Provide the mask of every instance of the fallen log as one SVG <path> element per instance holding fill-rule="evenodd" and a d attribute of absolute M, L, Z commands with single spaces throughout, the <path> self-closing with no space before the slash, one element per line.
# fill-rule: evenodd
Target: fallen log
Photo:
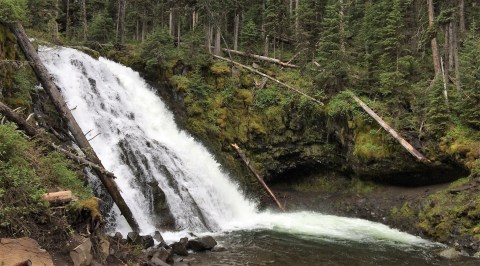
<path fill-rule="evenodd" d="M 264 56 L 253 54 L 246 53 L 241 51 L 228 49 L 226 48 L 222 48 L 222 50 L 229 53 L 252 58 L 259 60 L 264 61 L 271 63 L 277 64 L 284 67 L 297 68 L 298 68 L 298 66 L 290 63 L 291 62 L 282 62 L 281 60 L 274 58 Z"/>
<path fill-rule="evenodd" d="M 72 191 L 68 190 L 66 191 L 61 191 L 57 192 L 45 193 L 42 197 L 43 200 L 49 202 L 49 203 L 60 204 L 65 204 L 70 202 L 71 200 L 72 202 L 73 196 Z"/>
<path fill-rule="evenodd" d="M 10 108 L 2 102 L 0 102 L 0 113 L 1 113 L 7 118 L 15 123 L 22 129 L 26 132 L 26 134 L 32 137 L 38 134 L 39 132 L 31 125 L 25 120 L 23 119 L 16 113 Z"/>
<path fill-rule="evenodd" d="M 266 77 L 263 77 L 263 78 L 259 86 L 259 88 L 260 90 L 264 88 L 268 80 Z M 292 61 L 299 55 L 302 50 L 298 52 L 285 64 L 289 64 Z M 283 66 L 279 69 L 283 70 L 284 67 Z"/>
<path fill-rule="evenodd" d="M 417 150 L 408 142 L 401 136 L 392 128 L 380 117 L 362 101 L 356 96 L 352 94 L 352 98 L 381 126 L 393 137 L 412 155 L 422 162 L 430 162 L 430 160 L 428 159 L 422 154 Z"/>
<path fill-rule="evenodd" d="M 250 163 L 250 162 L 246 156 L 237 144 L 231 144 L 231 146 L 235 149 L 238 154 L 250 171 L 257 179 L 265 190 L 275 202 L 279 208 L 283 211 L 285 211 L 284 207 L 279 201 L 275 195 L 270 189 L 263 179 L 258 173 L 255 169 Z"/>
<path fill-rule="evenodd" d="M 254 69 L 250 67 L 237 62 L 220 56 L 215 55 L 211 55 L 214 57 L 225 61 L 230 62 L 241 67 L 257 74 L 268 79 L 277 83 L 295 92 L 296 93 L 308 98 L 309 99 L 323 106 L 324 104 L 318 100 L 293 87 L 278 80 L 266 74 Z"/>
<path fill-rule="evenodd" d="M 18 22 L 8 24 L 10 29 L 16 37 L 19 45 L 30 64 L 42 86 L 46 91 L 50 99 L 59 113 L 67 122 L 67 126 L 74 137 L 78 146 L 83 150 L 86 155 L 88 160 L 104 168 L 100 160 L 95 153 L 93 149 L 76 121 L 57 87 L 53 81 L 46 68 L 43 64 L 25 32 L 24 27 Z M 107 176 L 100 171 L 94 169 L 101 182 L 116 204 L 130 226 L 135 231 L 139 231 L 139 226 L 133 216 L 133 214 L 121 195 L 117 186 L 113 179 Z"/>

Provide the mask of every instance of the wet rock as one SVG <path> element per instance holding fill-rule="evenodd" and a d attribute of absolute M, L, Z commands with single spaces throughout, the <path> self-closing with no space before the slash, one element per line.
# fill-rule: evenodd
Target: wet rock
<path fill-rule="evenodd" d="M 74 264 L 74 266 L 86 266 L 91 264 L 93 257 L 91 253 L 92 244 L 90 239 L 86 238 L 84 238 L 81 244 L 76 247 L 71 251 L 70 252 L 70 256 Z"/>
<path fill-rule="evenodd" d="M 153 257 L 148 264 L 150 266 L 150 265 L 153 266 L 170 266 L 170 265 L 163 261 L 159 258 L 155 257 Z"/>
<path fill-rule="evenodd" d="M 474 258 L 480 259 L 480 251 L 479 251 L 475 253 L 473 255 Z"/>
<path fill-rule="evenodd" d="M 18 263 L 24 262 L 28 263 L 28 260 L 31 264 L 29 265 L 41 265 L 52 266 L 54 265 L 51 256 L 43 249 L 40 246 L 36 241 L 30 238 L 22 238 L 14 239 L 2 238 L 0 241 L 0 265 L 23 265 Z M 9 254 L 5 256 L 4 254 Z"/>
<path fill-rule="evenodd" d="M 122 240 L 123 239 L 123 235 L 119 232 L 116 232 L 113 238 L 118 241 L 118 240 Z"/>
<path fill-rule="evenodd" d="M 187 246 L 188 242 L 185 237 L 185 239 L 184 241 L 180 240 L 180 242 L 176 242 L 172 244 L 172 252 L 177 255 L 184 256 L 188 256 Z"/>
<path fill-rule="evenodd" d="M 128 243 L 135 244 L 141 244 L 141 239 L 139 233 L 135 232 L 129 232 L 127 235 L 127 239 Z"/>
<path fill-rule="evenodd" d="M 159 231 L 155 231 L 153 238 L 156 241 L 160 243 L 164 243 L 165 242 L 160 232 Z"/>
<path fill-rule="evenodd" d="M 187 248 L 192 250 L 196 252 L 202 251 L 209 250 L 213 249 L 217 244 L 217 243 L 213 237 L 209 236 L 205 236 L 199 238 L 188 241 L 188 245 Z"/>
<path fill-rule="evenodd" d="M 439 253 L 439 257 L 440 256 L 447 259 L 456 259 L 462 256 L 461 253 L 454 248 L 448 248 Z"/>
<path fill-rule="evenodd" d="M 220 245 L 215 245 L 217 246 L 213 247 L 211 251 L 214 252 L 224 252 L 228 250 L 224 247 Z"/>
<path fill-rule="evenodd" d="M 157 258 L 164 262 L 168 262 L 172 261 L 172 253 L 166 249 L 162 247 L 161 247 L 153 254 L 152 259 Z"/>
<path fill-rule="evenodd" d="M 154 241 L 152 236 L 150 235 L 146 235 L 144 236 L 140 236 L 143 248 L 146 249 L 150 247 L 154 246 Z"/>

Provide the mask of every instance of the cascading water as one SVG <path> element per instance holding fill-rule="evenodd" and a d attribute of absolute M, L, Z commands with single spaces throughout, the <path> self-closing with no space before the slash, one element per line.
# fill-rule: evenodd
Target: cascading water
<path fill-rule="evenodd" d="M 291 234 L 326 238 L 365 241 L 387 241 L 408 244 L 425 244 L 429 242 L 413 236 L 391 229 L 384 225 L 363 220 L 339 217 L 310 212 L 282 213 L 258 212 L 253 203 L 249 201 L 240 193 L 238 188 L 222 170 L 220 166 L 202 145 L 176 126 L 173 116 L 160 99 L 138 74 L 129 68 L 105 59 L 96 60 L 78 51 L 67 48 L 43 48 L 40 54 L 43 61 L 55 80 L 79 124 L 84 132 L 90 132 L 88 136 L 99 135 L 91 140 L 91 144 L 107 169 L 115 173 L 117 177 L 116 181 L 126 201 L 139 223 L 143 233 L 152 233 L 156 226 L 152 215 L 155 208 L 152 192 L 157 184 L 165 194 L 170 211 L 175 220 L 177 229 L 182 229 L 194 232 L 269 229 Z M 117 230 L 125 232 L 129 230 L 125 223 L 120 222 Z"/>

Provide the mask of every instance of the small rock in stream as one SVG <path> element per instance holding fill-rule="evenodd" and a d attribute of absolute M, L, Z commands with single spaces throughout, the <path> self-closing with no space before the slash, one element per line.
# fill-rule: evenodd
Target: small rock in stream
<path fill-rule="evenodd" d="M 440 256 L 447 259 L 456 259 L 462 256 L 462 254 L 454 248 L 449 248 L 440 252 L 439 255 Z"/>

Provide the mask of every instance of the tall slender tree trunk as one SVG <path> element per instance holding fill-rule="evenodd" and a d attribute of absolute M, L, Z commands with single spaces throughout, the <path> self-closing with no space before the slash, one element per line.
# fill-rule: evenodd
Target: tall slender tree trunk
<path fill-rule="evenodd" d="M 239 13 L 237 13 L 235 14 L 234 25 L 234 42 L 233 46 L 234 50 L 238 50 L 238 41 L 239 31 L 240 17 Z"/>
<path fill-rule="evenodd" d="M 458 35 L 457 28 L 456 24 L 454 24 L 452 30 L 452 35 L 454 36 L 453 41 L 453 48 L 455 76 L 455 84 L 457 91 L 461 91 L 461 79 L 459 58 L 458 49 Z"/>
<path fill-rule="evenodd" d="M 169 32 L 172 37 L 174 35 L 173 20 L 174 22 L 173 17 L 173 8 L 171 8 L 169 14 Z"/>
<path fill-rule="evenodd" d="M 140 40 L 140 20 L 138 17 L 136 20 L 136 27 L 135 36 L 135 40 L 138 41 Z"/>
<path fill-rule="evenodd" d="M 291 19 L 293 15 L 293 0 L 289 0 L 289 13 Z"/>
<path fill-rule="evenodd" d="M 126 0 L 118 0 L 119 9 L 118 10 L 118 32 L 117 41 L 120 45 L 124 45 L 125 41 L 125 22 L 126 4 Z"/>
<path fill-rule="evenodd" d="M 192 30 L 195 30 L 196 24 L 196 10 L 193 10 L 192 15 Z"/>
<path fill-rule="evenodd" d="M 87 19 L 86 4 L 86 0 L 82 0 L 81 3 L 81 15 L 82 25 L 83 41 L 86 42 L 87 40 Z"/>
<path fill-rule="evenodd" d="M 179 18 L 177 22 L 177 49 L 180 49 L 180 45 L 181 39 L 180 41 L 181 31 L 181 26 L 180 15 Z"/>
<path fill-rule="evenodd" d="M 432 54 L 433 63 L 435 74 L 435 76 L 441 75 L 441 67 L 440 58 L 436 34 L 433 36 L 431 40 Z M 433 0 L 427 0 L 428 8 L 429 27 L 432 29 L 435 27 L 434 15 Z"/>
<path fill-rule="evenodd" d="M 215 39 L 214 54 L 218 56 L 222 56 L 221 41 L 221 30 L 219 25 L 218 25 L 214 28 L 216 28 Z"/>
<path fill-rule="evenodd" d="M 342 54 L 344 55 L 346 54 L 345 41 L 345 24 L 344 5 L 344 0 L 339 0 L 340 7 L 339 14 L 339 28 L 340 46 Z"/>
<path fill-rule="evenodd" d="M 466 32 L 465 17 L 465 5 L 464 0 L 459 0 L 459 21 L 460 33 L 463 37 L 465 33 Z"/>
<path fill-rule="evenodd" d="M 265 36 L 264 51 L 264 56 L 269 57 L 269 36 L 267 35 Z"/>
<path fill-rule="evenodd" d="M 298 42 L 299 36 L 300 27 L 299 16 L 299 4 L 300 0 L 295 0 L 295 35 Z"/>
<path fill-rule="evenodd" d="M 146 12 L 144 9 L 143 14 L 142 21 L 141 42 L 143 43 L 145 39 L 146 36 L 147 26 Z"/>
<path fill-rule="evenodd" d="M 70 8 L 70 0 L 67 0 L 66 3 L 66 15 L 65 30 L 67 38 L 71 37 L 70 36 L 70 16 L 69 12 Z"/>

